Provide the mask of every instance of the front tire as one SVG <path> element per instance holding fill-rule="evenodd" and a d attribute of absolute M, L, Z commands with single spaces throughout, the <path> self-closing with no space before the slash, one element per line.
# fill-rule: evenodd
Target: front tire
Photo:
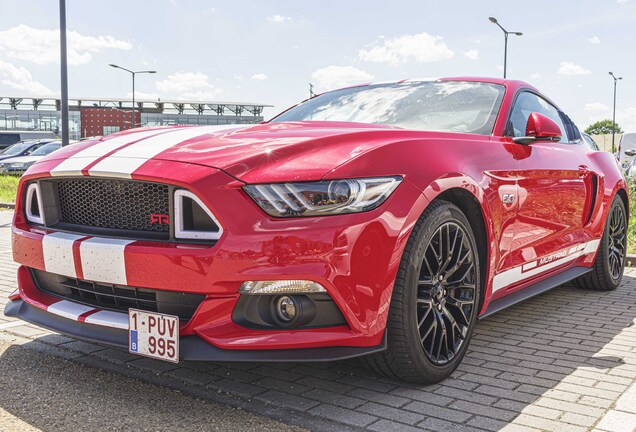
<path fill-rule="evenodd" d="M 591 290 L 608 291 L 614 290 L 620 285 L 624 271 L 625 266 L 627 243 L 627 215 L 624 203 L 620 196 L 616 195 L 610 208 L 603 235 L 592 271 L 576 279 L 575 283 L 578 287 Z"/>
<path fill-rule="evenodd" d="M 424 212 L 416 224 L 406 246 L 394 286 L 387 324 L 388 338 L 388 347 L 385 351 L 366 358 L 367 365 L 373 370 L 389 377 L 406 381 L 430 384 L 439 382 L 450 376 L 460 363 L 465 354 L 474 329 L 481 294 L 478 250 L 470 224 L 459 208 L 447 201 L 434 201 Z"/>

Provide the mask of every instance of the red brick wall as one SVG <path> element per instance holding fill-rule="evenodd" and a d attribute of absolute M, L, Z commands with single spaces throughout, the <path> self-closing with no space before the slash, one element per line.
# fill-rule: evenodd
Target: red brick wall
<path fill-rule="evenodd" d="M 87 107 L 81 109 L 81 137 L 100 136 L 104 134 L 104 126 L 113 126 L 118 127 L 121 131 L 132 128 L 131 120 L 133 112 L 110 108 L 101 108 Z M 140 113 L 135 110 L 135 116 L 138 127 L 140 123 Z"/>

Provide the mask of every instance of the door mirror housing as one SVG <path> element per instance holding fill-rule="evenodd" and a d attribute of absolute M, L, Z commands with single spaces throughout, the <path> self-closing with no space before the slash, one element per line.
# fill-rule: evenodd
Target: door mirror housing
<path fill-rule="evenodd" d="M 560 128 L 553 120 L 546 116 L 537 112 L 532 112 L 528 118 L 526 128 L 526 136 L 513 138 L 514 143 L 526 144 L 530 144 L 537 141 L 544 141 L 559 142 L 562 137 L 562 132 Z"/>

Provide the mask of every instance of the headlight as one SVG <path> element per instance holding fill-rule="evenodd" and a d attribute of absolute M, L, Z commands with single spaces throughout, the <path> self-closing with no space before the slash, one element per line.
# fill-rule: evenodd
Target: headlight
<path fill-rule="evenodd" d="M 282 217 L 316 216 L 362 212 L 374 209 L 381 205 L 397 187 L 402 180 L 402 177 L 378 177 L 380 178 L 352 179 L 299 183 L 287 183 L 252 185 L 242 187 L 246 192 L 264 211 L 273 216 Z"/>
<path fill-rule="evenodd" d="M 33 162 L 28 163 L 16 162 L 14 163 L 13 163 L 8 167 L 15 169 L 24 169 L 26 170 L 32 163 Z"/>

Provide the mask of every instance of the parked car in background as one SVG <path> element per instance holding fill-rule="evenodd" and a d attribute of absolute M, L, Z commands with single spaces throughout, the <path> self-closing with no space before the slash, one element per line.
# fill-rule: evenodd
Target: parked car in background
<path fill-rule="evenodd" d="M 584 144 L 588 146 L 592 151 L 600 151 L 600 149 L 598 145 L 590 135 L 586 133 L 582 132 L 581 133 L 581 134 Z"/>
<path fill-rule="evenodd" d="M 12 145 L 21 141 L 36 139 L 52 139 L 56 138 L 56 134 L 52 131 L 0 131 L 0 151 Z"/>
<path fill-rule="evenodd" d="M 621 138 L 619 142 L 617 153 L 617 157 L 620 165 L 624 172 L 630 168 L 632 160 L 636 154 L 636 132 L 632 132 L 630 133 L 624 133 Z"/>
<path fill-rule="evenodd" d="M 0 161 L 12 158 L 29 155 L 39 148 L 48 143 L 55 141 L 54 139 L 48 139 L 44 140 L 28 140 L 17 143 L 10 146 L 0 152 Z"/>
<path fill-rule="evenodd" d="M 589 150 L 571 119 L 537 89 L 521 81 L 462 77 L 431 81 L 413 80 L 357 86 L 320 94 L 259 125 L 182 126 L 135 129 L 62 149 L 32 166 L 20 181 L 13 225 L 13 257 L 19 264 L 16 289 L 10 296 L 4 314 L 74 337 L 120 347 L 134 354 L 172 361 L 323 361 L 362 356 L 370 368 L 389 377 L 432 384 L 449 376 L 463 360 L 477 320 L 569 281 L 588 290 L 610 291 L 619 287 L 625 266 L 628 196 L 626 183 L 613 155 Z M 571 322 L 558 323 L 561 328 L 578 324 L 575 310 Z"/>
<path fill-rule="evenodd" d="M 22 174 L 32 165 L 39 160 L 62 147 L 61 141 L 58 140 L 50 142 L 42 146 L 28 155 L 5 159 L 0 161 L 0 174 Z"/>

